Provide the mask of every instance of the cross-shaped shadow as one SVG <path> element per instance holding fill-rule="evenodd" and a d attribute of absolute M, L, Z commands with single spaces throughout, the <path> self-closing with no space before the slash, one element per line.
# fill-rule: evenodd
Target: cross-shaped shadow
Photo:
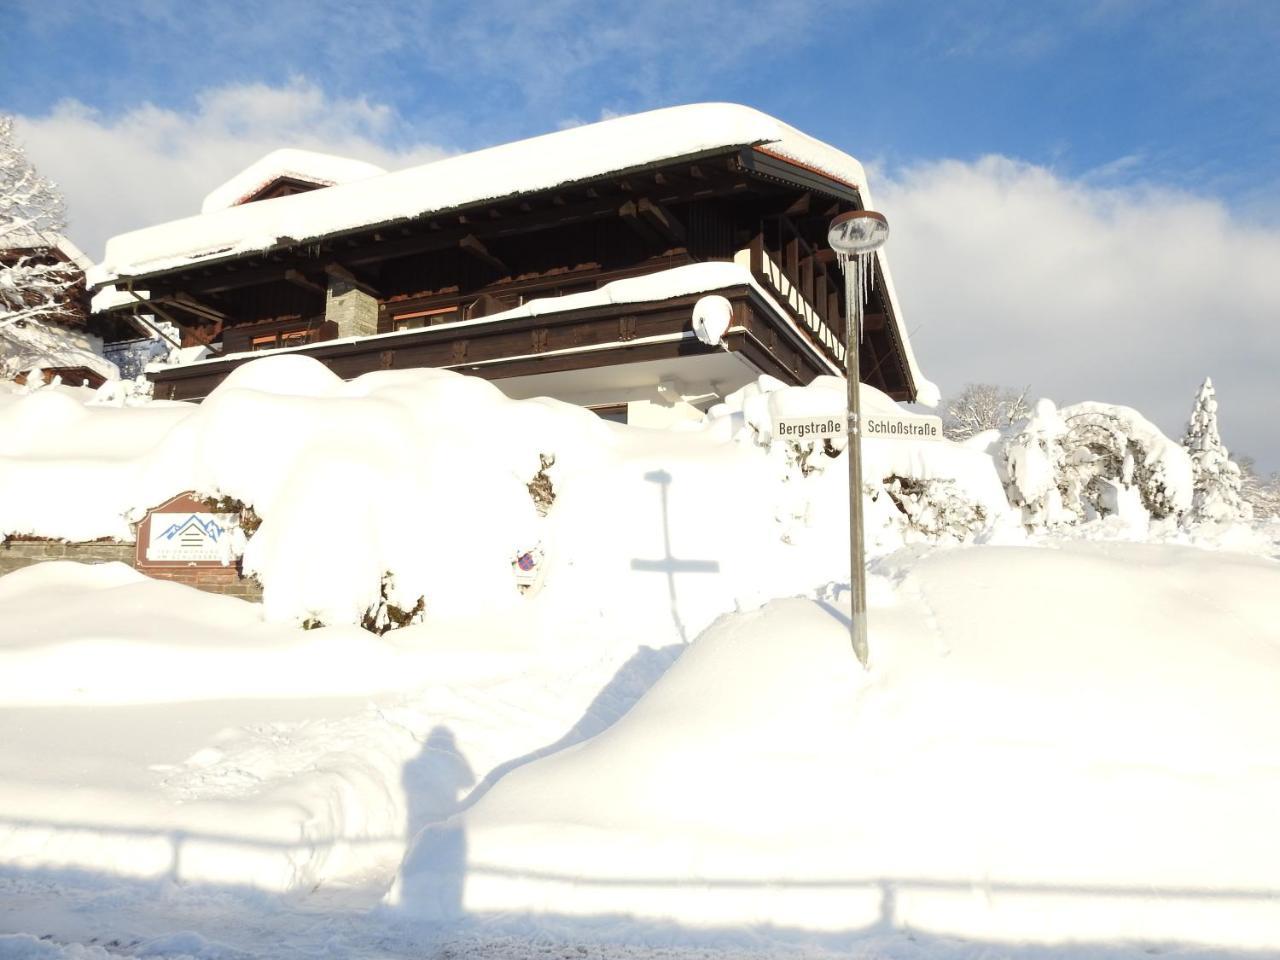
<path fill-rule="evenodd" d="M 688 643 L 689 639 L 679 613 L 676 594 L 675 575 L 679 573 L 709 573 L 718 572 L 720 568 L 718 561 L 695 560 L 681 560 L 672 555 L 669 521 L 668 489 L 673 478 L 664 469 L 645 473 L 644 479 L 659 484 L 661 488 L 662 514 L 664 545 L 664 557 L 657 560 L 633 559 L 631 565 L 633 570 L 647 572 L 661 572 L 667 575 L 670 606 L 673 620 L 683 643 Z"/>

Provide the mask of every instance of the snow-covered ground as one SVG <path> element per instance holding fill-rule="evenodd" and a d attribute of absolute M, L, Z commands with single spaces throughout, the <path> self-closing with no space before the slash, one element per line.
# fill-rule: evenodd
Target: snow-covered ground
<path fill-rule="evenodd" d="M 768 382 L 730 398 L 700 427 L 665 432 L 622 428 L 556 402 L 510 402 L 484 382 L 428 372 L 374 374 L 345 385 L 304 357 L 249 364 L 202 406 L 86 404 L 85 390 L 0 395 L 0 529 L 56 536 L 127 536 L 131 515 L 186 488 L 251 502 L 264 520 L 244 554 L 265 585 L 261 606 L 148 579 L 122 566 L 48 563 L 0 578 L 0 958 L 239 957 L 995 957 L 1263 956 L 1280 948 L 1280 646 L 1280 530 L 1274 522 L 1189 528 L 1119 516 L 1027 535 L 985 445 L 867 441 L 868 475 L 942 483 L 972 511 L 964 542 L 914 533 L 883 488 L 865 497 L 871 535 L 869 672 L 849 650 L 844 459 L 767 442 L 776 417 L 840 408 L 838 381 L 793 391 Z M 378 637 L 354 625 L 389 571 L 400 602 L 425 597 L 425 620 Z M 535 546 L 544 562 L 534 591 L 518 590 L 510 561 Z M 553 501 L 543 514 L 527 486 L 548 454 Z M 889 411 L 892 402 L 870 393 L 863 405 Z"/>

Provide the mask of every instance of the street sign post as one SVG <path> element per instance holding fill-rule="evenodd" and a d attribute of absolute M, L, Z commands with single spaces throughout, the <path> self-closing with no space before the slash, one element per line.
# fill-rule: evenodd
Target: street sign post
<path fill-rule="evenodd" d="M 862 496 L 860 377 L 860 347 L 864 298 L 875 277 L 875 251 L 886 241 L 889 231 L 887 220 L 882 214 L 867 210 L 856 210 L 837 215 L 829 226 L 828 241 L 844 274 L 847 339 L 845 363 L 848 395 L 848 438 L 851 590 L 851 638 L 855 654 L 865 669 L 869 663 L 866 614 L 866 594 Z"/>

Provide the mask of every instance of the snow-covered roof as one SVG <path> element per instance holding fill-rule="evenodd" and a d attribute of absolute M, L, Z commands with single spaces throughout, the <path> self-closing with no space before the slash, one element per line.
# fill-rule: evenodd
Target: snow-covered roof
<path fill-rule="evenodd" d="M 0 249 L 9 250 L 23 250 L 47 248 L 60 252 L 67 260 L 86 272 L 95 268 L 92 260 L 66 236 L 60 233 L 47 233 L 39 231 L 18 229 L 9 231 L 0 236 Z"/>
<path fill-rule="evenodd" d="M 78 332 L 68 331 L 54 324 L 30 322 L 22 325 L 10 324 L 0 327 L 0 372 L 5 379 L 34 367 L 50 368 L 85 367 L 108 379 L 119 378 L 117 365 L 100 355 L 101 341 Z"/>
<path fill-rule="evenodd" d="M 200 212 L 206 214 L 236 206 L 244 202 L 273 182 L 286 178 L 326 187 L 363 180 L 387 173 L 384 169 L 368 162 L 327 154 L 297 149 L 286 148 L 273 151 L 260 159 L 216 188 L 204 198 Z"/>
<path fill-rule="evenodd" d="M 214 196 L 239 180 L 235 178 L 206 199 L 206 213 L 113 237 L 107 241 L 105 259 L 89 277 L 94 284 L 269 249 L 282 242 L 302 242 L 383 223 L 405 220 L 474 203 L 546 189 L 672 159 L 750 146 L 859 190 L 865 206 L 871 206 L 864 168 L 855 158 L 751 107 L 724 103 L 704 103 L 662 109 L 598 122 L 439 160 L 405 170 L 340 183 L 332 187 L 256 203 L 210 209 Z M 897 334 L 920 401 L 932 407 L 938 400 L 938 388 L 923 376 L 914 357 L 883 251 L 879 256 L 887 294 L 897 321 Z M 298 151 L 277 151 L 259 164 L 285 153 L 329 160 L 342 159 Z"/>
<path fill-rule="evenodd" d="M 105 259 L 92 277 L 95 283 L 268 249 L 285 240 L 300 242 L 503 197 L 527 193 L 680 157 L 746 146 L 766 146 L 770 153 L 858 189 L 865 185 L 865 174 L 858 160 L 754 109 L 735 104 L 709 103 L 667 108 L 598 122 L 452 157 L 404 170 L 260 203 L 234 206 L 116 236 L 107 241 Z"/>

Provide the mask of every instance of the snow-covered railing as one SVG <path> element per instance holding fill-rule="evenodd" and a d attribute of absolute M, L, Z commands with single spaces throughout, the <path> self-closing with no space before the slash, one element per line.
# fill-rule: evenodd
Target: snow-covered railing
<path fill-rule="evenodd" d="M 736 253 L 735 262 L 748 267 L 758 283 L 768 290 L 790 311 L 798 326 L 809 334 L 815 344 L 837 363 L 844 363 L 844 318 L 841 312 L 838 288 L 826 274 L 825 268 L 818 266 L 814 252 L 796 235 L 784 247 L 781 260 L 766 247 L 760 235 L 750 246 Z"/>

